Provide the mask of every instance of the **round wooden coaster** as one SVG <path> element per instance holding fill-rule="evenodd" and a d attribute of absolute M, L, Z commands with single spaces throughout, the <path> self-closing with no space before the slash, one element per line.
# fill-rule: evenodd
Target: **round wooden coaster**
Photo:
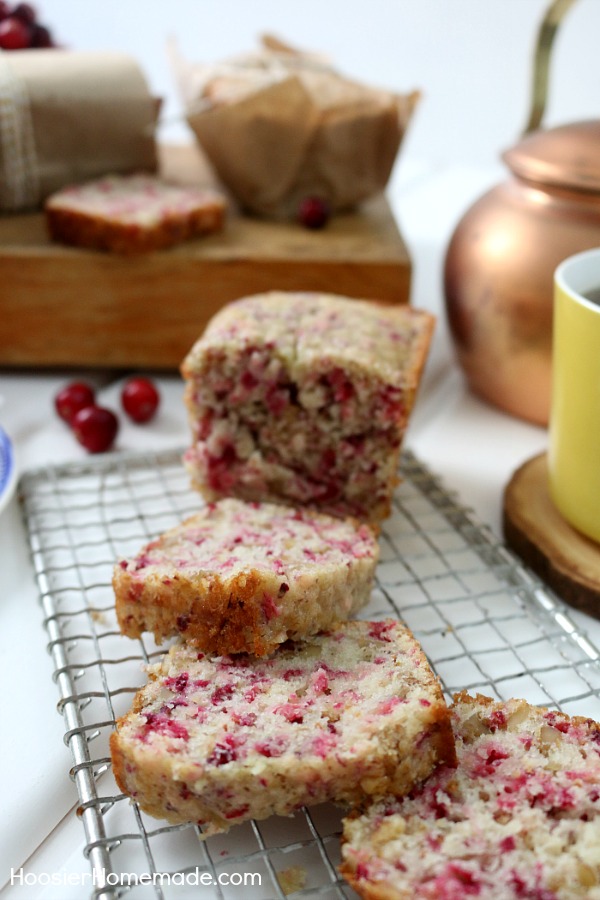
<path fill-rule="evenodd" d="M 600 545 L 581 534 L 570 526 L 554 506 L 549 493 L 548 482 L 547 453 L 543 453 L 527 461 L 514 473 L 505 490 L 503 505 L 503 526 L 505 541 L 564 601 L 600 619 Z"/>

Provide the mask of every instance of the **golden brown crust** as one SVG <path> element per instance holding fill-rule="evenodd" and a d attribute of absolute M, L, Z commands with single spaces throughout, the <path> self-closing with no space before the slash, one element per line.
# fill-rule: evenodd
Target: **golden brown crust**
<path fill-rule="evenodd" d="M 130 637 L 138 637 L 146 630 L 153 631 L 159 641 L 180 633 L 188 640 L 196 641 L 204 650 L 218 654 L 227 653 L 250 652 L 263 657 L 278 645 L 264 640 L 260 627 L 264 619 L 262 604 L 264 592 L 264 578 L 255 569 L 232 578 L 226 589 L 219 578 L 203 578 L 194 583 L 175 575 L 168 586 L 144 585 L 141 594 L 134 600 L 129 600 L 129 593 L 134 581 L 128 573 L 117 569 L 113 578 L 117 617 L 122 633 Z"/>
<path fill-rule="evenodd" d="M 534 706 L 524 700 L 516 698 L 512 698 L 507 701 L 499 701 L 478 693 L 472 696 L 467 692 L 463 690 L 453 695 L 453 705 L 463 704 L 475 707 L 480 706 L 486 707 L 495 706 L 505 706 L 511 704 L 522 704 L 531 709 L 532 713 L 538 713 L 541 715 L 550 712 L 555 716 L 563 721 L 572 723 L 578 725 L 586 726 L 593 730 L 600 732 L 600 723 L 588 717 L 578 716 L 570 716 L 566 713 L 556 710 L 550 710 L 546 707 Z"/>
<path fill-rule="evenodd" d="M 369 600 L 378 553 L 376 531 L 351 518 L 340 520 L 314 513 L 316 520 L 323 521 L 337 533 L 341 529 L 349 543 L 360 536 L 366 552 L 353 557 L 351 549 L 340 554 L 332 543 L 337 557 L 320 565 L 305 561 L 298 538 L 288 551 L 297 559 L 286 576 L 286 567 L 275 572 L 270 562 L 262 567 L 260 554 L 252 569 L 253 555 L 250 551 L 240 570 L 231 576 L 212 562 L 207 569 L 202 568 L 202 558 L 194 556 L 196 548 L 192 536 L 199 521 L 207 525 L 203 512 L 192 516 L 142 549 L 135 559 L 122 561 L 114 567 L 112 581 L 119 627 L 124 635 L 138 639 L 144 631 L 152 632 L 158 642 L 179 635 L 211 653 L 224 654 L 245 652 L 260 656 L 266 656 L 289 638 L 300 639 L 345 621 Z M 238 501 L 225 500 L 220 508 L 225 519 L 219 519 L 229 535 L 229 507 L 241 508 L 255 522 L 253 510 Z M 137 566 L 147 550 L 159 552 L 159 564 Z M 263 531 L 271 541 L 273 525 L 272 512 L 267 510 Z M 179 564 L 179 548 L 190 555 L 186 567 Z M 286 515 L 296 516 L 296 509 L 287 509 Z"/>
<path fill-rule="evenodd" d="M 122 793 L 127 793 L 126 785 L 125 768 L 126 763 L 121 744 L 119 740 L 118 729 L 121 719 L 116 722 L 117 731 L 112 732 L 109 739 L 110 754 L 112 759 L 112 772 L 118 787 Z"/>

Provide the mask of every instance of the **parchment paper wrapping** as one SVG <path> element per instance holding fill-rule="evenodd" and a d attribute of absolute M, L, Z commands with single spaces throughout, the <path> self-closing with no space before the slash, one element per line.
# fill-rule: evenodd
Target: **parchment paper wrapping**
<path fill-rule="evenodd" d="M 252 212 L 271 217 L 293 217 L 302 199 L 315 195 L 327 201 L 334 212 L 353 207 L 385 187 L 419 95 L 417 90 L 404 96 L 362 85 L 341 76 L 315 54 L 301 53 L 272 38 L 264 38 L 262 51 L 212 66 L 194 65 L 183 61 L 172 46 L 171 55 L 190 126 L 216 172 L 241 205 Z"/>
<path fill-rule="evenodd" d="M 155 128 L 158 102 L 151 97 L 145 80 L 136 62 L 124 54 L 49 50 L 0 53 L 0 211 L 15 211 L 39 206 L 49 194 L 69 183 L 80 182 L 106 174 L 156 170 Z"/>

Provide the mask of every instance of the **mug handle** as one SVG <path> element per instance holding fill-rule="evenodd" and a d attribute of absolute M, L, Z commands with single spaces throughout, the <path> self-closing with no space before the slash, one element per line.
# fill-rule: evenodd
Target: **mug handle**
<path fill-rule="evenodd" d="M 539 29 L 535 50 L 530 115 L 522 136 L 524 136 L 539 128 L 545 111 L 548 91 L 548 77 L 551 52 L 556 34 L 564 16 L 577 0 L 553 0 L 546 12 Z"/>

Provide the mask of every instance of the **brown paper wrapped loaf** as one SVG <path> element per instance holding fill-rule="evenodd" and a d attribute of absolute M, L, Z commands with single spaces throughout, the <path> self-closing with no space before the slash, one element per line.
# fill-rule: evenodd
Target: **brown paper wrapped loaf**
<path fill-rule="evenodd" d="M 173 49 L 173 60 L 191 128 L 218 175 L 244 209 L 270 217 L 290 217 L 295 215 L 302 200 L 311 195 L 325 200 L 334 212 L 351 208 L 384 189 L 420 93 L 400 95 L 358 84 L 338 74 L 317 55 L 299 52 L 271 38 L 264 38 L 262 51 L 212 66 L 192 65 L 181 60 Z"/>
<path fill-rule="evenodd" d="M 86 181 L 108 173 L 116 174 L 137 171 L 154 172 L 157 164 L 154 133 L 157 113 L 157 102 L 150 94 L 144 77 L 135 61 L 126 55 L 119 53 L 32 50 L 11 54 L 0 54 L 0 211 L 15 211 L 39 206 L 48 195 L 68 184 Z"/>

